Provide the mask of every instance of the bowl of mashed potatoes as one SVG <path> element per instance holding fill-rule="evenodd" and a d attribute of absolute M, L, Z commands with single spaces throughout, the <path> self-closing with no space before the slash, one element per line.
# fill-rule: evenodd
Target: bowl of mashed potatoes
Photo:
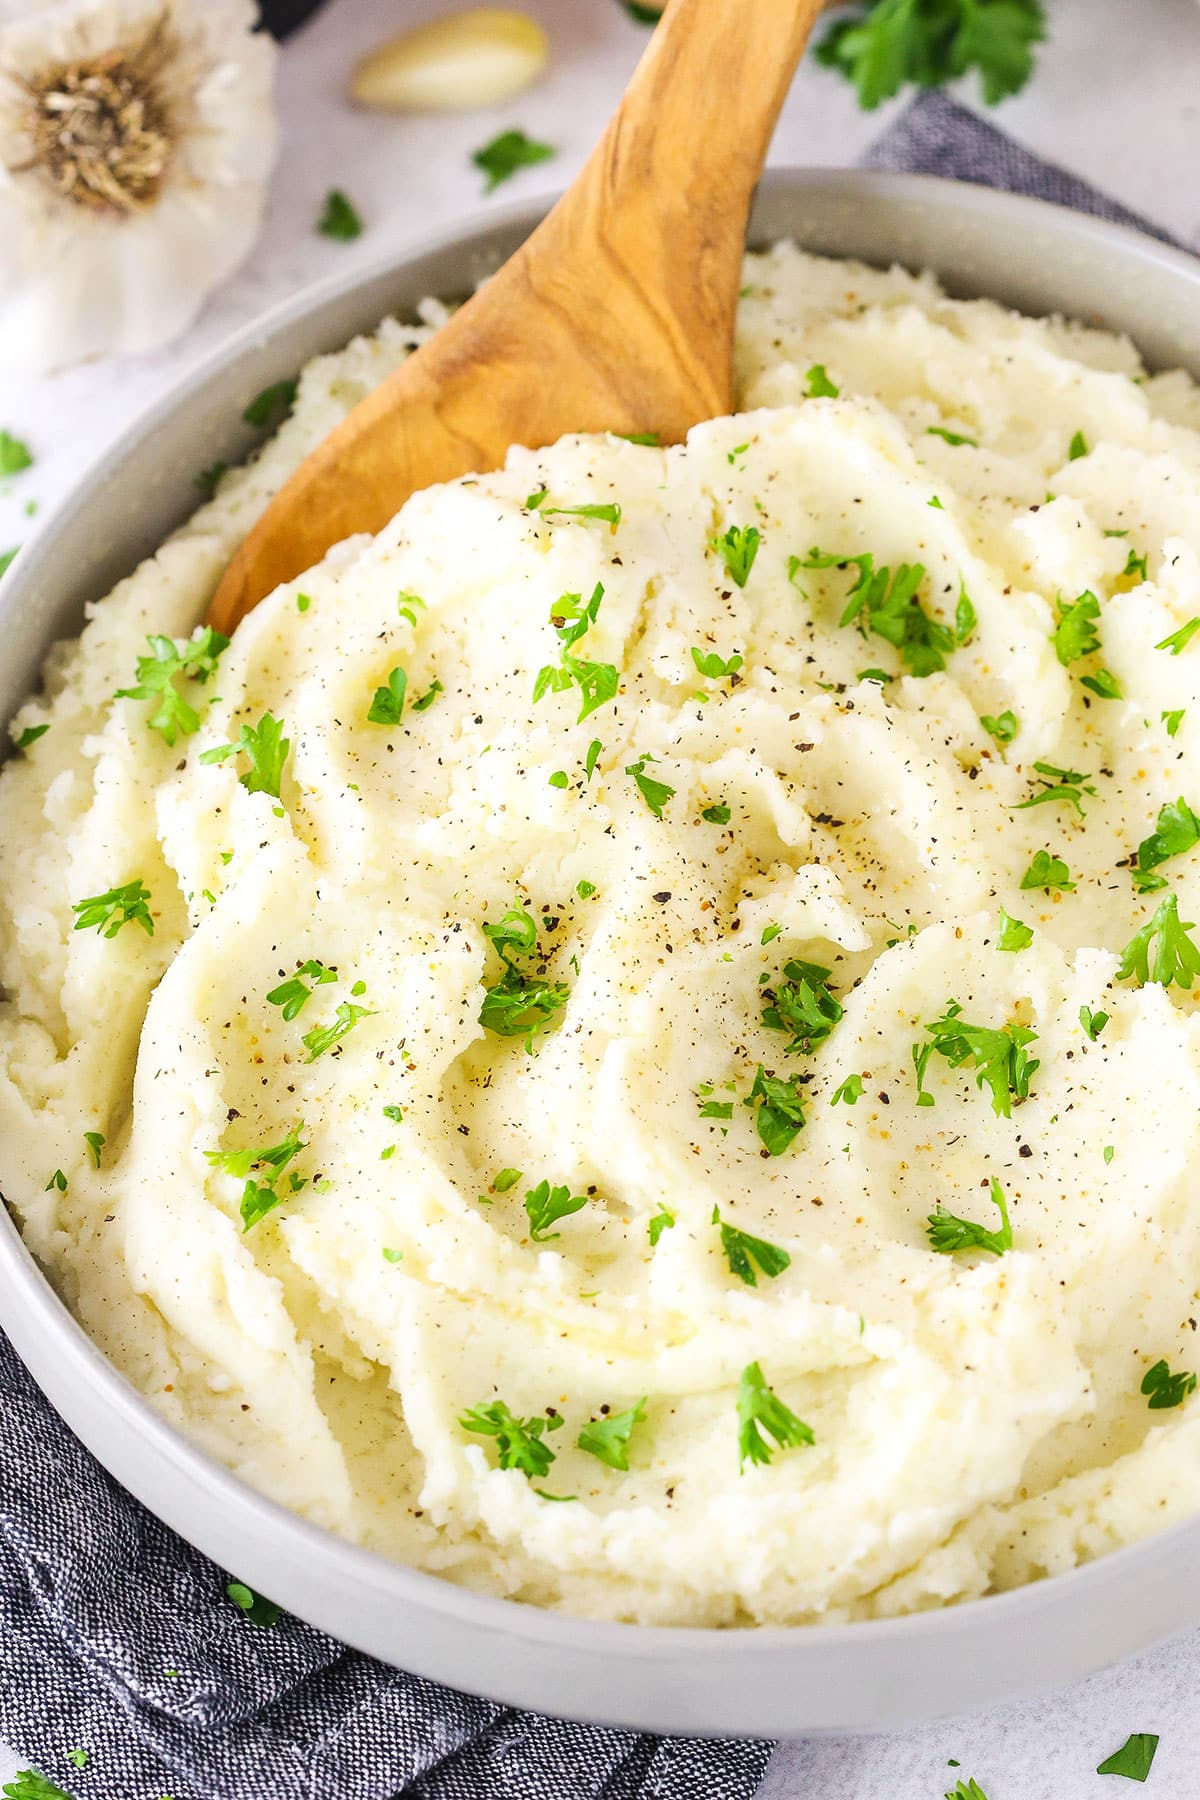
<path fill-rule="evenodd" d="M 402 1666 L 512 1702 L 661 1729 L 760 1731 L 882 1726 L 1079 1674 L 1200 1616 L 1193 1557 L 1200 1509 L 1200 1239 L 1191 1180 L 1200 1138 L 1200 394 L 1200 282 L 1189 259 L 1115 228 L 1008 197 L 911 178 L 785 173 L 765 185 L 740 301 L 737 414 L 698 425 L 685 444 L 582 435 L 413 497 L 377 538 L 351 540 L 267 599 L 226 642 L 203 617 L 230 551 L 305 452 L 444 317 L 443 305 L 530 227 L 525 214 L 303 301 L 227 352 L 120 445 L 20 559 L 0 591 L 12 752 L 0 777 L 0 1295 L 0 1320 L 56 1405 L 114 1475 L 224 1566 L 297 1613 Z"/>

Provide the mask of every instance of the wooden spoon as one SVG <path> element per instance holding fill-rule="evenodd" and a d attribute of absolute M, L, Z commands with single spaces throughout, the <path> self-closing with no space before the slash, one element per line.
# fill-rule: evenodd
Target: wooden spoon
<path fill-rule="evenodd" d="M 733 409 L 732 343 L 747 216 L 777 117 L 822 0 L 671 0 L 612 120 L 577 180 L 515 255 L 422 346 L 343 420 L 284 485 L 233 558 L 213 598 L 209 621 L 226 635 L 264 595 L 317 562 L 331 545 L 353 533 L 380 530 L 412 492 L 464 474 L 498 467 L 513 443 L 542 448 L 568 432 L 655 432 L 663 443 L 679 442 L 694 423 Z"/>

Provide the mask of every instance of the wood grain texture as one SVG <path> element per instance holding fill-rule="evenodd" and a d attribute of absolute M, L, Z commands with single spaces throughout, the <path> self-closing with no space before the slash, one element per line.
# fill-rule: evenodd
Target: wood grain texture
<path fill-rule="evenodd" d="M 747 216 L 780 108 L 822 0 L 671 0 L 611 122 L 575 183 L 507 264 L 325 439 L 284 486 L 236 554 L 213 599 L 209 621 L 226 634 L 264 595 L 318 561 L 332 544 L 355 532 L 380 530 L 413 491 L 460 475 L 498 467 L 514 442 L 540 448 L 573 431 L 656 432 L 663 443 L 678 442 L 694 423 L 732 409 L 732 343 Z"/>

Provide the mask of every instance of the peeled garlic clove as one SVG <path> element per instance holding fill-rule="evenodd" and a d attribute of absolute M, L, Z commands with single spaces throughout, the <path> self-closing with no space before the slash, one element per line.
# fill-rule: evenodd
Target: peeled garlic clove
<path fill-rule="evenodd" d="M 545 67 L 549 44 L 542 27 L 518 11 L 480 6 L 429 22 L 384 43 L 358 64 L 351 79 L 351 97 L 365 105 L 394 110 L 465 110 L 506 101 L 530 85 Z"/>

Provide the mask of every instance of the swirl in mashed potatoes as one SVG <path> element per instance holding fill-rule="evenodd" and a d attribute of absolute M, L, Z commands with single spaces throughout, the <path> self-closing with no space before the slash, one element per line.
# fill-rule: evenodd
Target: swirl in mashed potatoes
<path fill-rule="evenodd" d="M 582 436 L 414 497 L 374 541 L 353 540 L 260 606 L 227 645 L 194 632 L 228 554 L 296 462 L 423 334 L 392 325 L 309 368 L 279 436 L 59 647 L 13 734 L 47 724 L 0 777 L 0 1179 L 28 1241 L 90 1333 L 168 1419 L 250 1482 L 337 1533 L 477 1588 L 591 1616 L 712 1625 L 881 1616 L 949 1602 L 1061 1570 L 1192 1513 L 1200 1502 L 1198 1367 L 1200 1044 L 1191 991 L 1200 984 L 1200 845 L 1200 401 L 1182 375 L 1146 377 L 1125 341 L 942 296 L 932 279 L 812 259 L 785 245 L 748 261 L 738 349 L 741 412 L 699 426 L 682 447 Z"/>

